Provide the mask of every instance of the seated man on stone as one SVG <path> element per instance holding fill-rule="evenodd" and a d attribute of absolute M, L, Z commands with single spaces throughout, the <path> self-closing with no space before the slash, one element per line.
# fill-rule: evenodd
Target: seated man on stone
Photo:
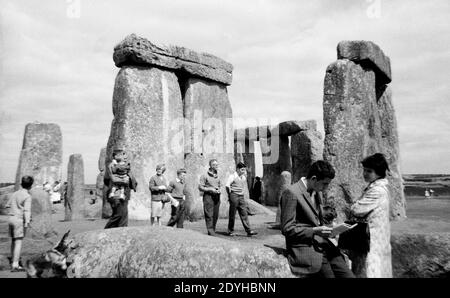
<path fill-rule="evenodd" d="M 323 160 L 319 160 L 311 165 L 307 177 L 303 177 L 296 183 L 291 185 L 282 193 L 281 200 L 281 229 L 282 233 L 285 237 L 289 263 L 293 273 L 302 277 L 349 278 L 355 277 L 346 264 L 344 255 L 330 239 L 332 228 L 327 226 L 323 217 L 322 202 L 322 197 L 321 192 L 325 190 L 335 176 L 335 172 L 331 164 Z"/>

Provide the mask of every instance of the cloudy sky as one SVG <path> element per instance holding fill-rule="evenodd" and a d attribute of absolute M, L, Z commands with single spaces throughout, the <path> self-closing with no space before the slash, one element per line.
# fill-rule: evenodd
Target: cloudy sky
<path fill-rule="evenodd" d="M 0 149 L 3 157 L 0 168 L 0 182 L 14 181 L 25 124 L 36 121 L 60 124 L 63 135 L 63 175 L 66 176 L 68 156 L 80 152 L 84 158 L 86 183 L 95 183 L 98 157 L 101 148 L 106 145 L 112 120 L 112 96 L 115 77 L 118 71 L 112 60 L 113 47 L 130 33 L 136 33 L 158 44 L 173 44 L 216 55 L 234 65 L 233 82 L 228 90 L 235 117 L 269 118 L 275 116 L 280 120 L 297 120 L 316 119 L 323 132 L 322 107 L 323 82 L 326 66 L 336 60 L 336 44 L 342 40 L 371 40 L 378 44 L 391 59 L 393 75 L 392 90 L 399 128 L 403 173 L 450 173 L 450 111 L 448 82 L 450 65 L 450 1 L 396 0 L 357 0 L 287 1 L 251 0 L 242 1 L 220 0 L 109 1 L 75 0 L 19 1 L 0 0 Z"/>

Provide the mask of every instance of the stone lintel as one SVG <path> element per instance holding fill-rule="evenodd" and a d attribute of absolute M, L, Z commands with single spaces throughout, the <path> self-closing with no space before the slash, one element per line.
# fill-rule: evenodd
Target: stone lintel
<path fill-rule="evenodd" d="M 227 85 L 231 85 L 232 79 L 232 75 L 233 65 L 215 56 L 205 53 L 199 53 L 183 47 L 175 46 L 156 45 L 144 38 L 132 34 L 128 36 L 114 48 L 113 59 L 117 67 L 129 65 L 137 65 L 161 67 L 176 70 L 182 70 L 195 77 L 200 77 L 221 83 Z"/>

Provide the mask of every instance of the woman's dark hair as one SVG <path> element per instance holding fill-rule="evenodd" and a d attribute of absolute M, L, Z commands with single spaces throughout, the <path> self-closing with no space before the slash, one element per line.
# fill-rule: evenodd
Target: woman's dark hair
<path fill-rule="evenodd" d="M 363 167 L 373 169 L 377 175 L 381 177 L 381 178 L 385 178 L 386 176 L 386 172 L 389 171 L 389 167 L 385 157 L 382 153 L 376 153 L 372 155 L 367 157 L 361 162 L 363 166 Z"/>
<path fill-rule="evenodd" d="M 317 180 L 324 180 L 325 178 L 334 179 L 335 175 L 335 171 L 333 167 L 329 162 L 322 160 L 318 160 L 312 164 L 309 170 L 306 178 L 309 179 L 314 176 L 316 176 Z"/>

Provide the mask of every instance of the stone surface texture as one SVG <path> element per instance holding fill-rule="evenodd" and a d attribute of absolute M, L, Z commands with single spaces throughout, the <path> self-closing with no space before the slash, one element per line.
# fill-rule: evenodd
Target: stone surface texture
<path fill-rule="evenodd" d="M 200 79 L 191 78 L 186 81 L 186 86 L 184 98 L 184 115 L 189 124 L 185 126 L 185 167 L 187 171 L 186 183 L 187 187 L 192 194 L 187 203 L 187 211 L 190 219 L 194 219 L 203 218 L 203 210 L 202 195 L 198 188 L 200 176 L 206 173 L 209 167 L 209 160 L 215 158 L 219 161 L 219 176 L 222 183 L 220 217 L 228 217 L 228 198 L 225 188 L 225 184 L 227 177 L 235 171 L 233 130 L 231 105 L 228 99 L 228 94 L 225 86 Z"/>
<path fill-rule="evenodd" d="M 283 171 L 287 171 L 292 173 L 292 169 L 291 152 L 289 144 L 289 137 L 285 135 L 281 136 L 274 136 L 266 140 L 260 141 L 261 150 L 263 157 L 263 174 L 262 180 L 265 186 L 264 190 L 263 199 L 264 204 L 271 206 L 277 206 L 278 202 L 278 195 L 282 182 L 282 180 L 280 176 Z"/>
<path fill-rule="evenodd" d="M 186 72 L 190 77 L 198 77 L 218 82 L 226 85 L 230 85 L 232 80 L 232 72 L 233 68 L 231 64 L 219 58 L 207 53 L 198 53 L 183 47 L 175 46 L 170 46 L 156 45 L 144 38 L 131 34 L 115 47 L 113 57 L 115 63 L 117 67 L 121 67 L 129 65 L 137 65 L 154 66 Z"/>
<path fill-rule="evenodd" d="M 99 156 L 98 165 L 99 174 L 97 175 L 96 182 L 96 201 L 98 201 L 102 202 L 102 205 L 101 218 L 108 218 L 112 215 L 112 210 L 110 205 L 107 201 L 107 191 L 104 187 L 104 181 L 105 169 L 106 165 L 105 165 L 107 149 L 106 147 L 105 147 L 100 150 Z"/>
<path fill-rule="evenodd" d="M 8 186 L 0 188 L 0 215 L 7 215 L 8 213 L 6 206 L 9 200 L 10 196 L 14 191 L 15 186 L 13 185 L 9 185 L 11 186 Z"/>
<path fill-rule="evenodd" d="M 30 190 L 30 194 L 32 198 L 31 213 L 31 219 L 32 219 L 30 224 L 31 228 L 27 230 L 27 236 L 31 236 L 31 238 L 37 239 L 41 239 L 50 238 L 57 235 L 57 232 L 54 230 L 52 222 L 52 205 L 49 194 L 41 188 L 36 187 Z"/>
<path fill-rule="evenodd" d="M 450 233 L 427 233 L 425 234 L 412 234 L 394 235 L 391 237 L 393 272 L 394 277 L 401 278 L 450 278 Z"/>
<path fill-rule="evenodd" d="M 367 68 L 372 69 L 376 74 L 377 84 L 380 85 L 389 84 L 392 80 L 390 58 L 384 54 L 378 45 L 370 41 L 341 41 L 337 47 L 337 53 L 338 59 L 347 59 L 362 65 Z"/>
<path fill-rule="evenodd" d="M 72 262 L 67 271 L 68 277 L 94 277 L 159 278 L 199 278 L 212 277 L 223 278 L 255 278 L 294 277 L 291 273 L 287 260 L 283 255 L 279 255 L 271 249 L 260 244 L 242 243 L 219 238 L 207 236 L 194 231 L 187 230 L 173 229 L 166 227 L 133 227 L 131 228 L 120 228 L 87 232 L 75 235 L 73 240 L 79 246 L 70 252 L 68 260 Z"/>
<path fill-rule="evenodd" d="M 315 130 L 305 130 L 291 136 L 291 143 L 292 169 L 292 183 L 299 181 L 301 177 L 306 177 L 311 164 L 318 160 L 323 159 L 323 139 L 321 133 Z"/>
<path fill-rule="evenodd" d="M 64 203 L 65 207 L 65 220 L 70 221 L 76 219 L 80 219 L 84 218 L 85 201 L 84 194 L 84 189 L 85 185 L 84 180 L 84 164 L 83 159 L 81 154 L 72 154 L 69 158 L 67 177 L 68 186 L 67 193 L 67 198 Z"/>
<path fill-rule="evenodd" d="M 171 72 L 155 68 L 132 66 L 123 66 L 116 78 L 113 99 L 113 110 L 114 118 L 112 124 L 106 152 L 106 164 L 112 161 L 112 150 L 116 145 L 124 147 L 131 163 L 131 169 L 137 181 L 137 192 L 131 192 L 131 200 L 129 204 L 129 219 L 146 220 L 150 219 L 150 193 L 148 184 L 150 177 L 156 173 L 156 164 L 165 163 L 167 170 L 164 174 L 168 180 L 176 178 L 176 169 L 184 166 L 183 157 L 184 135 L 183 131 L 173 127 L 175 120 L 183 118 L 183 111 L 181 93 L 177 77 Z"/>
<path fill-rule="evenodd" d="M 40 123 L 36 122 L 27 124 L 25 127 L 22 149 L 20 153 L 18 168 L 16 173 L 15 190 L 19 190 L 22 176 L 27 175 L 33 176 L 35 181 L 33 185 L 42 185 L 46 182 L 52 183 L 57 180 L 61 182 L 62 172 L 62 134 L 60 128 L 57 124 L 49 123 Z"/>

